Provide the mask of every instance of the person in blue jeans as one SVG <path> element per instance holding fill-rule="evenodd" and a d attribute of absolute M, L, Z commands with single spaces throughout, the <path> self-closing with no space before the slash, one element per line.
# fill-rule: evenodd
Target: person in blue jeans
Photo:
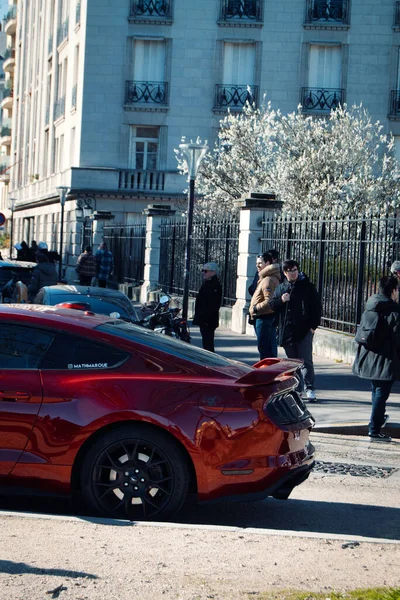
<path fill-rule="evenodd" d="M 382 433 L 381 429 L 384 425 L 387 418 L 385 411 L 387 402 L 394 381 L 400 379 L 400 314 L 398 280 L 396 276 L 382 277 L 379 282 L 378 293 L 371 296 L 366 303 L 365 312 L 370 311 L 379 312 L 382 316 L 383 334 L 378 346 L 372 350 L 361 343 L 358 346 L 352 369 L 357 376 L 371 380 L 372 394 L 372 407 L 369 425 L 369 436 L 372 441 L 391 442 L 391 437 Z"/>
<path fill-rule="evenodd" d="M 249 311 L 250 321 L 254 323 L 258 344 L 258 349 L 260 356 L 260 360 L 271 357 L 277 357 L 277 340 L 275 324 L 275 315 L 269 304 L 271 298 L 280 281 L 280 267 L 279 263 L 275 263 L 273 257 L 270 253 L 266 252 L 256 258 L 256 265 L 258 272 L 258 281 L 256 287 L 252 296 Z"/>

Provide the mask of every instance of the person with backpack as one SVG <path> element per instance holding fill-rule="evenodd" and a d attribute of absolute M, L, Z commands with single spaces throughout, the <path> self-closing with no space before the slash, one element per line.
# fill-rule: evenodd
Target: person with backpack
<path fill-rule="evenodd" d="M 359 377 L 371 380 L 372 394 L 372 407 L 368 431 L 371 441 L 391 442 L 391 437 L 382 433 L 381 429 L 384 425 L 388 417 L 386 413 L 386 403 L 391 391 L 394 381 L 400 379 L 400 313 L 398 279 L 393 276 L 380 278 L 377 294 L 372 295 L 368 300 L 355 338 L 358 346 L 352 369 L 353 373 Z"/>

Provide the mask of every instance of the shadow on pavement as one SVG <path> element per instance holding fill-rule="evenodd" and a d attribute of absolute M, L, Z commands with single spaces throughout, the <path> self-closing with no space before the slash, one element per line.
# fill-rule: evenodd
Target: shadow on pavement
<path fill-rule="evenodd" d="M 400 540 L 400 509 L 387 507 L 331 502 L 290 499 L 286 501 L 269 498 L 258 502 L 229 502 L 204 504 L 188 503 L 176 517 L 173 522 L 192 525 L 213 525 L 245 528 L 285 530 L 326 534 L 342 534 L 348 536 L 360 536 L 393 540 Z M 91 515 L 78 515 L 74 513 L 68 501 L 42 498 L 18 498 L 18 504 L 15 499 L 2 497 L 0 501 L 0 510 L 12 510 L 18 512 L 34 511 L 45 514 L 76 515 L 84 520 Z M 126 525 L 126 521 L 119 522 Z"/>
<path fill-rule="evenodd" d="M 35 566 L 31 566 L 28 564 L 21 562 L 17 562 L 5 560 L 0 560 L 0 573 L 15 574 L 20 575 L 25 574 L 58 576 L 74 578 L 81 578 L 98 579 L 97 575 L 84 572 L 66 570 L 66 569 L 43 568 Z"/>
<path fill-rule="evenodd" d="M 210 505 L 200 505 L 184 508 L 175 521 L 180 523 L 233 526 L 245 528 L 289 530 L 314 533 L 339 534 L 396 540 L 400 540 L 400 509 L 377 506 L 290 499 L 286 501 L 281 501 L 270 498 L 263 501 L 247 503 L 225 503 Z"/>

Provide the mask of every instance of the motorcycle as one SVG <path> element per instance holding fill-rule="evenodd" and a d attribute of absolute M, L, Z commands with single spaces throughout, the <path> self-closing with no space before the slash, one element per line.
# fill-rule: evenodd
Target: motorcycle
<path fill-rule="evenodd" d="M 185 319 L 180 316 L 181 309 L 177 307 L 172 308 L 170 307 L 171 297 L 163 294 L 151 314 L 150 314 L 135 323 L 137 324 L 155 331 L 175 338 L 190 343 L 191 341 L 190 333 Z M 145 310 L 146 306 L 142 308 Z"/>

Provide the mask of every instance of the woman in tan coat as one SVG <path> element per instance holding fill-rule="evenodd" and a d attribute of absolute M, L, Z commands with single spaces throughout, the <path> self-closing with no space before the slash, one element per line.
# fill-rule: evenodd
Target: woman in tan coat
<path fill-rule="evenodd" d="M 254 323 L 258 344 L 258 350 L 260 355 L 260 359 L 277 356 L 277 340 L 275 324 L 275 317 L 274 313 L 270 307 L 269 302 L 273 295 L 276 288 L 280 282 L 280 267 L 279 263 L 274 263 L 272 255 L 267 252 L 262 255 L 257 257 L 256 264 L 259 273 L 259 277 L 257 285 L 251 300 L 249 312 L 250 318 Z"/>

